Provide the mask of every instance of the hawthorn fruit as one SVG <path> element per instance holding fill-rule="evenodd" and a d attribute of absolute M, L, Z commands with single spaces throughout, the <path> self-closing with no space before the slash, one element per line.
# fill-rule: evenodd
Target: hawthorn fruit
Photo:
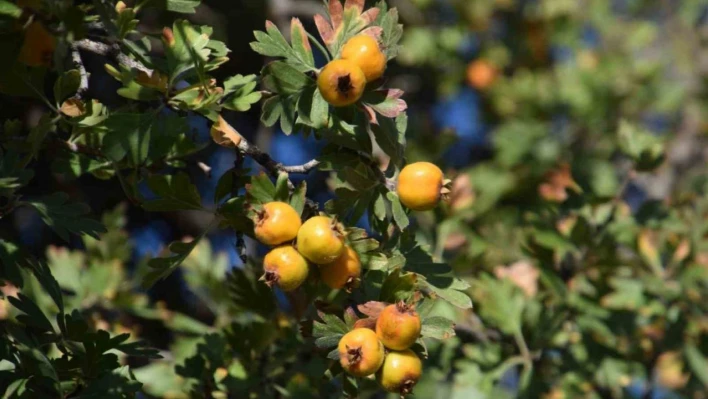
<path fill-rule="evenodd" d="M 294 208 L 288 204 L 283 202 L 274 201 L 264 204 L 262 209 L 256 213 L 254 232 L 256 238 L 264 244 L 273 246 L 282 244 L 295 239 L 301 226 L 301 221 L 300 216 Z"/>

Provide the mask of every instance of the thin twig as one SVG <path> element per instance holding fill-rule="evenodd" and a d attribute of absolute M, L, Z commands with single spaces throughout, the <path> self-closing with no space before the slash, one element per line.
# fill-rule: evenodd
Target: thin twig
<path fill-rule="evenodd" d="M 208 165 L 203 162 L 199 161 L 198 160 L 197 165 L 202 172 L 208 177 L 206 178 L 211 178 L 211 174 L 212 168 Z"/>
<path fill-rule="evenodd" d="M 80 84 L 75 96 L 77 99 L 81 99 L 84 94 L 85 94 L 89 87 L 88 73 L 87 72 L 81 57 L 80 53 L 76 44 L 72 44 L 71 49 L 72 56 L 72 60 L 79 71 L 80 75 Z"/>
<path fill-rule="evenodd" d="M 281 170 L 288 173 L 302 174 L 306 174 L 313 169 L 315 169 L 320 163 L 320 161 L 313 159 L 301 165 L 289 166 L 281 166 Z"/>
<path fill-rule="evenodd" d="M 83 39 L 78 41 L 74 42 L 74 46 L 79 49 L 101 55 L 114 58 L 119 63 L 132 69 L 136 69 L 145 73 L 149 76 L 152 76 L 153 70 L 147 67 L 140 62 L 130 57 L 121 51 L 120 46 L 116 45 L 110 45 L 86 39 Z"/>

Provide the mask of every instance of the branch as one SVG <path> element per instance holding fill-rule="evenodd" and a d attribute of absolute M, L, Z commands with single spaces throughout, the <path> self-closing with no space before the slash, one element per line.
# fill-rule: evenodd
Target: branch
<path fill-rule="evenodd" d="M 261 150 L 255 145 L 247 141 L 245 138 L 241 137 L 237 148 L 244 154 L 250 157 L 255 161 L 266 169 L 272 176 L 277 176 L 280 172 L 303 174 L 307 174 L 321 163 L 314 159 L 307 162 L 301 165 L 285 166 L 277 162 L 267 153 Z"/>
<path fill-rule="evenodd" d="M 114 58 L 118 63 L 132 69 L 136 69 L 145 73 L 149 76 L 152 76 L 153 70 L 145 66 L 140 62 L 130 57 L 121 51 L 120 46 L 116 44 L 110 45 L 86 39 L 83 39 L 78 41 L 74 42 L 74 46 L 79 49 L 101 55 Z"/>
<path fill-rule="evenodd" d="M 85 94 L 89 87 L 88 74 L 85 67 L 81 57 L 80 53 L 76 44 L 72 44 L 71 49 L 72 59 L 75 65 L 78 69 L 81 77 L 79 87 L 76 93 L 75 97 L 79 99 Z"/>

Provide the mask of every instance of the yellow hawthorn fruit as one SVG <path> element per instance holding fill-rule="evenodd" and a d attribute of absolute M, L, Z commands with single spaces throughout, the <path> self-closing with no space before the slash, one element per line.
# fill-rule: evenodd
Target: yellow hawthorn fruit
<path fill-rule="evenodd" d="M 366 84 L 366 76 L 359 66 L 350 61 L 341 59 L 329 62 L 322 70 L 319 75 L 317 81 L 318 88 L 324 99 L 330 104 L 336 107 L 340 107 L 353 104 L 361 98 Z"/>
<path fill-rule="evenodd" d="M 344 253 L 337 259 L 333 262 L 325 265 L 321 265 L 320 270 L 320 274 L 323 282 L 332 289 L 340 289 L 344 288 L 348 291 L 358 286 L 361 273 L 361 263 L 358 254 L 349 246 L 345 246 Z"/>
<path fill-rule="evenodd" d="M 254 232 L 257 239 L 264 244 L 273 246 L 281 244 L 295 239 L 301 226 L 301 221 L 300 216 L 294 208 L 287 203 L 275 201 L 266 203 L 261 210 L 257 212 L 254 222 L 255 223 Z"/>
<path fill-rule="evenodd" d="M 413 388 L 419 379 L 422 373 L 422 362 L 414 352 L 409 349 L 402 351 L 392 351 L 388 353 L 382 366 L 377 373 L 377 379 L 380 385 L 387 391 L 404 395 L 412 393 Z"/>
<path fill-rule="evenodd" d="M 338 259 L 344 250 L 344 233 L 341 225 L 331 218 L 324 216 L 317 216 L 307 220 L 300 228 L 297 234 L 297 247 L 299 252 L 306 258 L 312 262 L 320 265 L 330 263 Z"/>
<path fill-rule="evenodd" d="M 466 72 L 467 82 L 470 86 L 479 90 L 485 90 L 490 87 L 494 82 L 496 80 L 497 72 L 496 68 L 490 63 L 484 60 L 474 60 L 468 66 Z"/>
<path fill-rule="evenodd" d="M 305 281 L 308 275 L 308 263 L 293 246 L 285 245 L 273 249 L 264 257 L 264 269 L 265 273 L 262 278 L 271 288 L 274 284 L 286 292 L 295 290 Z"/>
<path fill-rule="evenodd" d="M 357 328 L 344 335 L 340 340 L 338 346 L 338 350 L 340 358 L 340 363 L 345 371 L 354 376 L 359 377 L 365 377 L 373 374 L 380 368 L 384 361 L 384 348 L 374 332 L 367 328 Z"/>
<path fill-rule="evenodd" d="M 420 336 L 421 328 L 421 321 L 419 316 L 412 306 L 407 305 L 403 301 L 387 306 L 380 314 L 376 323 L 376 333 L 381 341 L 388 349 L 397 350 L 402 350 L 410 348 Z"/>
<path fill-rule="evenodd" d="M 364 73 L 367 82 L 371 82 L 383 76 L 386 66 L 386 57 L 381 50 L 377 41 L 373 37 L 362 34 L 353 37 L 346 42 L 341 51 L 341 58 L 352 62 L 361 68 Z"/>
<path fill-rule="evenodd" d="M 24 40 L 19 55 L 18 60 L 26 65 L 35 67 L 40 66 L 50 66 L 52 61 L 53 54 L 56 47 L 56 39 L 47 30 L 40 21 L 35 21 L 30 24 L 26 30 Z"/>
<path fill-rule="evenodd" d="M 402 203 L 407 207 L 413 210 L 421 211 L 433 209 L 438 203 L 441 197 L 441 193 L 444 177 L 442 171 L 434 164 L 427 162 L 418 162 L 405 166 L 399 175 L 398 180 L 397 192 Z"/>

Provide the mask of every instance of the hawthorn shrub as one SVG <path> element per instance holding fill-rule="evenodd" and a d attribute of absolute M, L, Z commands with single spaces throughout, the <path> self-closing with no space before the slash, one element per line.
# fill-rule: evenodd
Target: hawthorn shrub
<path fill-rule="evenodd" d="M 313 2 L 271 1 L 274 18 L 243 41 L 267 61 L 258 75 L 228 74 L 234 57 L 216 29 L 189 15 L 205 6 L 199 0 L 123 1 L 0 0 L 0 90 L 4 118 L 0 131 L 0 390 L 5 398 L 121 398 L 364 397 L 403 396 L 467 398 L 539 398 L 708 397 L 708 244 L 705 231 L 704 110 L 706 104 L 704 54 L 706 5 L 694 0 L 675 5 L 649 1 L 399 1 L 401 12 L 384 1 L 328 0 L 305 20 L 282 13 L 308 14 Z M 256 111 L 262 124 L 318 149 L 313 158 L 293 165 L 271 155 L 244 121 Z M 180 235 L 156 254 L 143 248 L 158 247 L 172 235 L 161 230 L 160 217 L 171 217 Z M 228 168 L 207 162 L 211 153 L 231 154 Z M 227 237 L 227 251 L 218 250 L 218 237 Z M 257 12 L 238 1 L 240 13 Z M 192 220 L 188 235 L 178 224 Z"/>

